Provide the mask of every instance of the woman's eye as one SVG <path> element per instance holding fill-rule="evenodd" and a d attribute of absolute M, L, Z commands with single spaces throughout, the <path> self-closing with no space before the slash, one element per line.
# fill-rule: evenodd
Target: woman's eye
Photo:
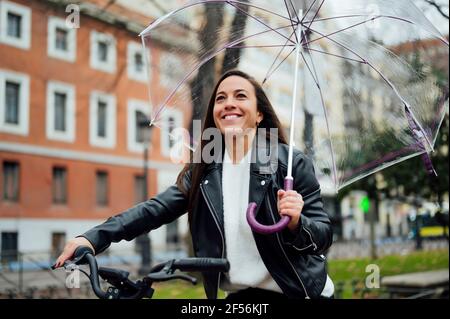
<path fill-rule="evenodd" d="M 216 96 L 216 101 L 220 101 L 224 99 L 224 96 L 218 96 L 217 98 Z"/>
<path fill-rule="evenodd" d="M 237 98 L 242 99 L 246 98 L 246 95 L 244 94 L 239 94 L 238 93 Z"/>

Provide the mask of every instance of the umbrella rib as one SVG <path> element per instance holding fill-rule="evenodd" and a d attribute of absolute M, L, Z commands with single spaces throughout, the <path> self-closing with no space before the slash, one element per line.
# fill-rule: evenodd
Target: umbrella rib
<path fill-rule="evenodd" d="M 350 61 L 357 62 L 362 64 L 366 64 L 366 61 L 349 58 L 341 55 L 336 54 L 323 51 L 315 49 L 309 48 L 310 51 L 312 51 L 323 54 L 330 56 L 331 56 L 344 59 Z"/>
<path fill-rule="evenodd" d="M 397 96 L 405 105 L 411 113 L 411 115 L 413 119 L 416 124 L 420 129 L 430 148 L 433 150 L 434 148 L 421 124 L 419 122 L 416 117 L 412 111 L 411 107 L 408 102 L 404 100 L 404 99 L 398 91 L 395 85 L 379 70 L 371 63 L 363 58 L 358 54 L 354 51 L 347 47 L 346 45 L 342 44 L 336 40 L 330 38 L 330 37 L 326 37 L 333 42 L 356 55 L 363 60 L 364 60 L 367 65 L 380 75 L 380 76 L 388 85 L 394 92 Z M 315 32 L 322 35 L 320 32 L 312 30 Z"/>
<path fill-rule="evenodd" d="M 287 46 L 288 41 L 286 41 L 285 44 L 278 53 L 269 69 L 266 74 L 262 83 L 265 83 L 267 81 L 269 74 L 271 71 L 277 60 L 283 51 L 288 45 Z M 281 63 L 285 61 L 284 60 L 296 49 L 294 48 L 288 55 Z M 293 32 L 295 35 L 295 28 Z M 291 36 L 289 38 L 293 35 L 291 33 Z M 289 46 L 291 46 L 290 44 Z"/>
<path fill-rule="evenodd" d="M 211 3 L 227 3 L 231 5 L 232 5 L 231 2 L 235 2 L 234 3 L 247 5 L 252 7 L 263 11 L 274 15 L 286 20 L 290 20 L 291 19 L 271 10 L 255 5 L 248 3 L 243 2 L 234 0 L 202 0 L 204 1 L 200 1 L 192 3 L 187 4 L 175 10 L 170 12 L 163 16 L 157 19 L 139 34 L 140 35 L 142 36 L 150 30 L 157 24 L 167 18 L 179 12 L 188 8 L 202 4 Z"/>
<path fill-rule="evenodd" d="M 267 30 L 263 31 L 253 34 L 245 36 L 234 41 L 225 46 L 225 48 L 238 48 L 234 45 L 240 43 L 250 38 L 266 33 L 273 31 L 274 31 L 272 28 L 271 30 Z M 289 28 L 291 26 L 282 26 L 284 27 L 279 27 L 274 30 L 280 30 L 285 28 Z M 288 46 L 291 46 L 296 45 L 294 44 L 290 45 Z M 288 42 L 287 40 L 286 44 Z"/>
<path fill-rule="evenodd" d="M 325 35 L 318 31 L 311 28 L 310 29 L 310 30 L 320 35 L 341 47 L 346 50 L 350 52 L 355 55 L 363 61 L 365 62 L 363 63 L 367 63 L 367 61 L 361 56 L 353 50 L 344 45 L 339 42 L 338 42 L 330 37 Z"/>
<path fill-rule="evenodd" d="M 303 53 L 301 53 L 302 58 L 305 64 L 317 87 L 320 89 L 320 85 L 318 81 L 318 78 L 316 78 L 307 61 L 306 60 L 306 59 Z"/>
<path fill-rule="evenodd" d="M 314 0 L 311 4 L 302 18 L 302 21 L 301 19 L 300 23 L 304 23 L 304 21 L 309 12 L 310 12 L 317 1 L 318 0 Z"/>
<path fill-rule="evenodd" d="M 298 42 L 299 41 L 296 34 L 295 29 L 295 28 L 291 14 L 289 10 L 288 5 L 286 1 L 287 0 L 283 0 L 284 3 L 288 14 L 291 21 L 291 25 L 293 30 L 294 36 L 295 34 L 296 42 Z"/>
<path fill-rule="evenodd" d="M 194 152 L 195 150 L 194 146 L 192 144 L 192 146 L 187 143 L 183 141 L 183 145 L 189 149 L 190 151 Z M 154 122 L 151 124 L 157 127 L 162 130 L 163 128 L 163 126 L 158 123 L 160 121 Z M 173 138 L 175 141 L 177 136 L 174 134 L 167 131 L 168 132 L 165 132 L 168 136 Z"/>
<path fill-rule="evenodd" d="M 310 22 L 307 28 L 305 29 L 310 29 L 311 26 L 317 16 L 318 16 L 319 12 L 321 9 L 325 1 L 326 0 L 322 0 L 322 1 L 314 16 Z"/>
<path fill-rule="evenodd" d="M 375 18 L 384 18 L 396 20 L 405 22 L 413 25 L 417 25 L 413 21 L 403 18 L 391 15 L 380 15 Z M 335 19 L 347 18 L 356 17 L 364 17 L 368 15 L 364 15 L 360 14 L 362 15 L 348 15 L 332 17 L 317 19 L 312 22 L 317 22 Z M 426 31 L 429 33 L 433 35 L 438 37 L 440 41 L 444 43 L 445 45 L 449 46 L 449 42 L 444 38 L 440 35 L 438 35 L 430 31 Z M 371 20 L 365 21 L 367 22 L 371 22 L 373 18 L 369 19 Z M 308 23 L 312 21 L 308 21 L 304 23 Z"/>
<path fill-rule="evenodd" d="M 261 10 L 279 17 L 288 20 L 290 20 L 291 19 L 271 10 L 249 3 L 241 2 L 243 1 L 229 0 L 224 0 L 218 1 L 220 0 L 213 1 L 215 0 L 208 1 L 210 0 L 206 0 L 203 2 L 224 2 L 229 4 L 233 6 L 232 2 L 233 3 L 242 4 L 250 6 L 257 9 Z"/>
<path fill-rule="evenodd" d="M 369 19 L 347 27 L 342 29 L 340 29 L 331 33 L 309 41 L 308 42 L 309 44 L 320 40 L 324 38 L 327 38 L 333 35 L 346 31 L 350 29 L 366 23 L 371 21 L 375 21 L 377 19 L 381 17 L 382 16 L 376 16 L 378 17 L 371 18 Z"/>
<path fill-rule="evenodd" d="M 295 47 L 295 45 L 293 44 L 286 45 L 284 44 L 276 44 L 272 45 L 248 45 L 237 46 L 239 45 L 228 47 L 229 48 L 233 48 L 237 49 L 246 48 L 265 48 L 280 47 L 284 48 L 285 47 Z"/>
<path fill-rule="evenodd" d="M 291 0 L 288 0 L 291 5 L 291 6 L 296 18 L 296 22 L 299 23 L 300 21 L 298 14 L 295 7 L 292 2 Z"/>
<path fill-rule="evenodd" d="M 330 20 L 334 20 L 348 18 L 362 17 L 366 17 L 370 15 L 367 14 L 355 14 L 351 15 L 347 15 L 333 16 L 324 18 L 320 18 L 316 19 L 313 21 L 311 22 L 321 22 Z M 407 22 L 412 23 L 412 22 L 403 18 L 398 17 L 394 16 L 384 15 L 378 15 L 380 16 L 395 19 L 401 20 Z M 309 23 L 312 21 L 306 21 L 303 23 Z"/>
<path fill-rule="evenodd" d="M 273 64 L 269 69 L 269 70 L 266 75 L 263 81 L 261 82 L 264 84 L 270 76 L 276 72 L 281 66 L 286 59 L 296 50 L 295 46 L 288 55 L 272 70 L 271 71 Z M 273 61 L 276 62 L 276 61 L 277 60 Z"/>
<path fill-rule="evenodd" d="M 411 117 L 415 123 L 419 128 L 422 134 L 431 150 L 435 150 L 433 145 L 429 139 L 422 125 L 420 124 L 412 110 L 411 106 L 409 104 L 401 95 L 398 91 L 395 85 L 380 71 L 371 63 L 367 60 L 367 65 L 380 75 L 383 80 L 390 86 L 399 99 L 402 101 L 409 112 Z"/>
<path fill-rule="evenodd" d="M 331 154 L 333 166 L 333 171 L 334 179 L 336 184 L 338 183 L 337 176 L 337 169 L 335 156 L 333 142 L 331 138 L 331 133 L 329 125 L 328 114 L 325 104 L 322 90 L 320 84 L 317 72 L 313 58 L 311 54 L 309 54 L 311 61 L 313 72 L 312 72 L 310 67 L 307 62 L 305 57 L 304 57 L 303 53 L 301 53 L 304 61 L 319 91 L 320 98 L 323 110 L 324 110 L 325 121 L 326 123 L 328 133 L 330 137 L 329 143 L 330 141 Z M 309 48 L 307 45 L 307 49 L 309 50 Z"/>
<path fill-rule="evenodd" d="M 194 68 L 185 75 L 182 80 L 178 82 L 174 89 L 168 96 L 160 106 L 158 110 L 156 111 L 150 124 L 150 127 L 158 117 L 161 112 L 165 107 L 165 106 L 170 99 L 175 95 L 175 93 L 181 86 L 189 77 L 192 73 L 194 73 L 197 68 Z M 266 30 L 258 33 L 243 37 L 234 41 L 227 45 L 209 54 L 205 57 L 203 57 L 202 61 L 206 61 L 208 60 L 219 53 L 233 46 L 234 43 L 239 43 L 251 37 L 266 33 L 273 31 L 275 31 L 270 27 L 269 26 L 270 30 Z M 283 29 L 291 26 L 285 26 L 283 27 L 276 28 L 279 29 Z M 201 66 L 204 63 L 200 63 Z"/>
<path fill-rule="evenodd" d="M 246 12 L 237 6 L 232 3 L 234 2 L 229 1 L 225 1 L 228 3 L 232 6 L 234 7 L 242 13 L 255 20 L 267 27 L 273 31 L 277 33 L 284 38 L 285 38 L 290 41 L 292 41 L 291 40 L 281 33 L 279 32 L 274 28 L 263 22 L 263 21 L 252 15 L 247 12 Z"/>

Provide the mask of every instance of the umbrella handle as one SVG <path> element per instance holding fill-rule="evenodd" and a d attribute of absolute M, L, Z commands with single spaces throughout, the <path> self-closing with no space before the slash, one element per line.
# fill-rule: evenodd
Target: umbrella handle
<path fill-rule="evenodd" d="M 278 232 L 286 228 L 292 218 L 289 216 L 282 216 L 281 220 L 277 223 L 273 225 L 263 225 L 258 222 L 255 217 L 255 214 L 257 206 L 256 203 L 250 203 L 247 209 L 246 217 L 248 222 L 250 226 L 253 231 L 262 234 L 270 234 Z M 288 191 L 293 189 L 293 178 L 285 178 L 284 183 L 284 190 Z"/>

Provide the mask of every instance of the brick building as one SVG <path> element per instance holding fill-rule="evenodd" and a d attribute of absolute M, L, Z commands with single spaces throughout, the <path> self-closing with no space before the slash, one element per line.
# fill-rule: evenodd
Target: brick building
<path fill-rule="evenodd" d="M 79 28 L 66 23 L 73 13 L 68 1 L 56 0 L 40 1 L 0 0 L 0 234 L 0 241 L 4 260 L 7 251 L 51 251 L 55 256 L 66 241 L 109 217 L 162 190 L 174 182 L 181 167 L 171 163 L 169 153 L 174 141 L 170 139 L 167 130 L 182 125 L 189 115 L 176 111 L 168 112 L 161 129 L 154 129 L 151 136 L 148 165 L 149 169 L 148 188 L 150 194 L 143 194 L 144 185 L 143 170 L 144 132 L 137 123 L 141 119 L 150 116 L 151 106 L 148 100 L 147 74 L 144 63 L 144 54 L 138 34 L 152 19 L 120 5 L 100 0 L 85 1 L 80 7 Z M 187 231 L 187 220 L 182 218 L 178 222 L 151 232 L 154 249 L 166 249 L 168 243 L 175 242 Z M 159 78 L 170 72 L 171 65 L 164 64 L 149 75 L 152 91 L 161 92 L 165 89 Z M 164 52 L 162 48 L 159 52 L 148 52 L 151 63 L 157 66 Z M 126 249 L 134 247 L 133 243 L 114 244 L 112 249 Z"/>

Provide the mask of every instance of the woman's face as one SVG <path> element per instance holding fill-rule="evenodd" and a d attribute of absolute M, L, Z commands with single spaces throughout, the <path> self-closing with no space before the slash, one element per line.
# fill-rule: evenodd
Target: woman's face
<path fill-rule="evenodd" d="M 256 128 L 257 124 L 263 119 L 262 113 L 257 110 L 257 101 L 254 86 L 247 80 L 239 76 L 230 76 L 221 82 L 216 93 L 213 113 L 216 126 L 224 135 L 225 131 L 231 129 L 241 129 L 245 132 L 246 129 L 251 129 Z"/>

